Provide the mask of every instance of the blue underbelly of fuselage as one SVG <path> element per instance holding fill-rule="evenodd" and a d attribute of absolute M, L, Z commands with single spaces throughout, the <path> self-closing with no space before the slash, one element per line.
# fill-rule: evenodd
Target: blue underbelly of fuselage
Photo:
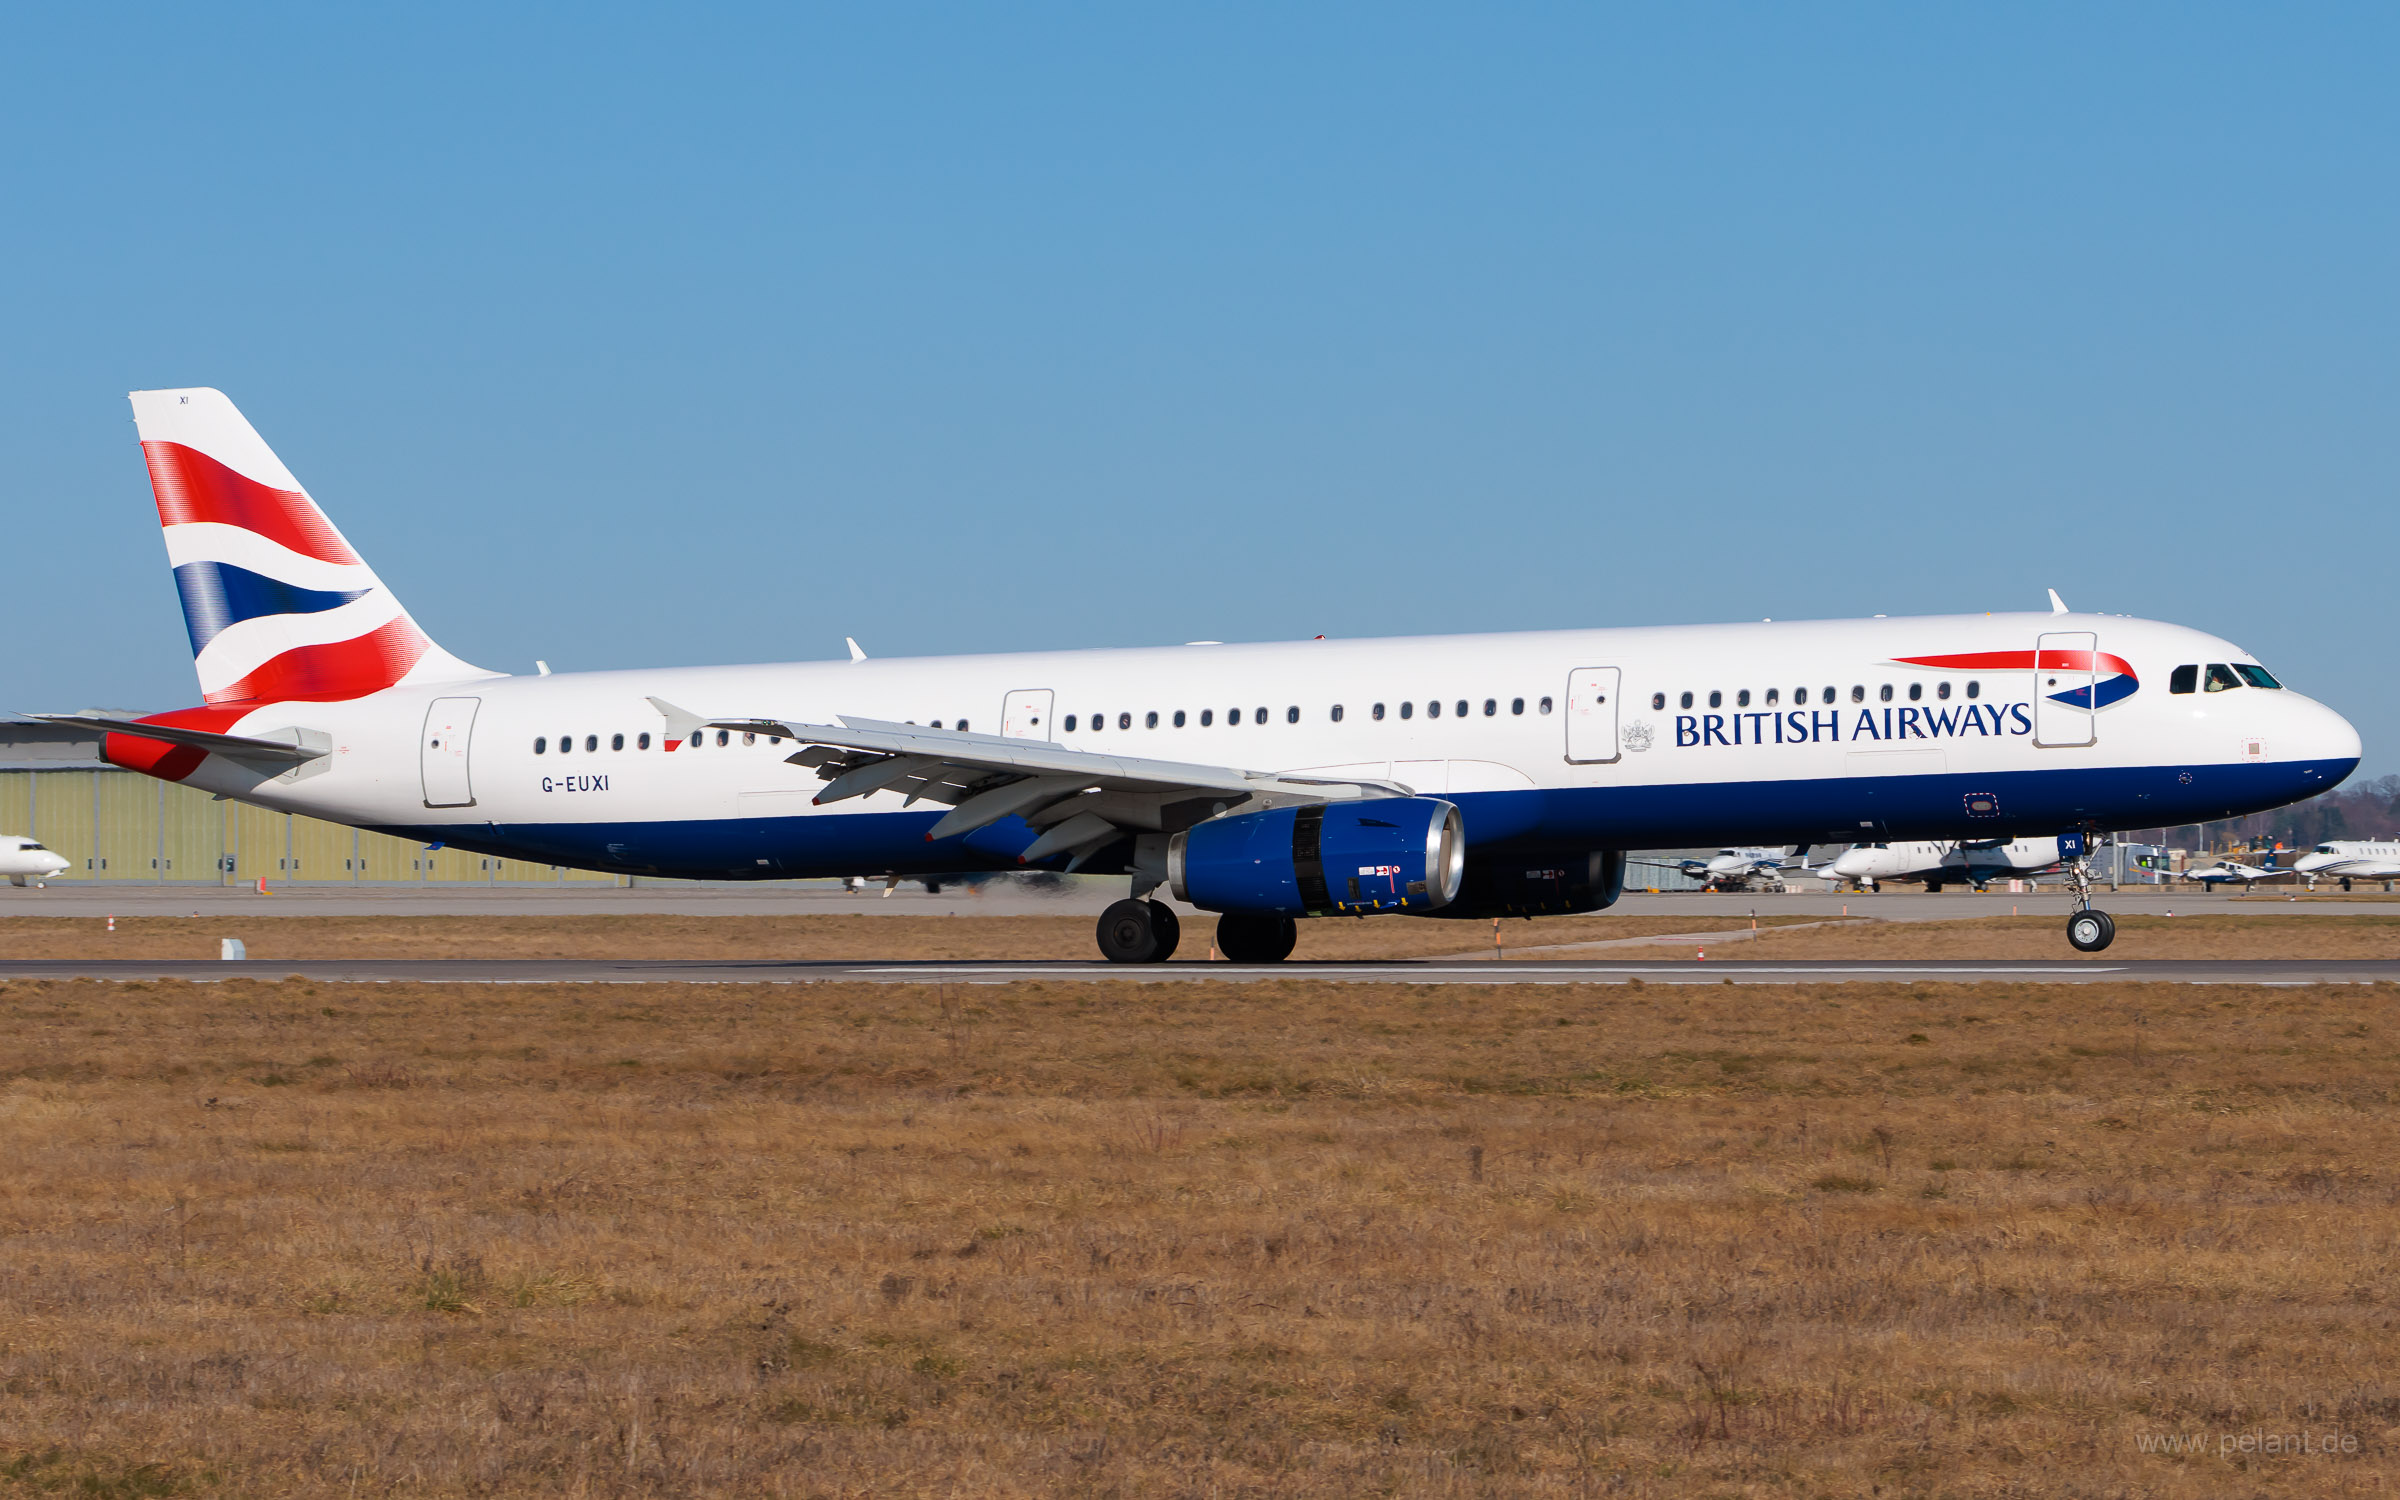
<path fill-rule="evenodd" d="M 2125 829 L 2219 820 L 2288 804 L 2340 784 L 2357 763 L 2348 761 L 2026 771 L 1457 793 L 1446 798 L 1460 807 L 1470 849 L 1628 849 L 2046 836 L 2074 828 Z M 1014 817 L 957 838 L 928 843 L 924 834 L 947 809 L 769 818 L 518 824 L 470 823 L 381 826 L 376 831 L 503 857 L 625 874 L 694 879 L 751 880 L 1015 870 L 1036 832 Z M 1122 871 L 1129 841 L 1084 867 L 1095 874 Z M 1036 867 L 1063 869 L 1063 854 Z"/>

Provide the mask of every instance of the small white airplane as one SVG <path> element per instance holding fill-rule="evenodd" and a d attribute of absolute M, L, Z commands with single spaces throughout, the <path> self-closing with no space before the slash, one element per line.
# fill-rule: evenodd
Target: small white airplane
<path fill-rule="evenodd" d="M 2400 841 L 2330 841 L 2317 845 L 2291 868 L 2313 888 L 2318 879 L 2337 879 L 2344 891 L 2351 890 L 2353 880 L 2381 880 L 2389 890 L 2391 881 L 2400 880 Z"/>
<path fill-rule="evenodd" d="M 1928 893 L 1938 893 L 1945 884 L 1970 884 L 1980 890 L 1993 880 L 2037 875 L 2061 870 L 2064 862 L 2056 838 L 2024 838 L 1986 847 L 1939 841 L 1899 841 L 1853 845 L 1818 873 L 1836 885 L 1846 880 L 1865 889 L 1887 881 L 1922 881 Z"/>
<path fill-rule="evenodd" d="M 2239 882 L 2246 888 L 2256 882 L 2290 877 L 2298 873 L 2295 869 L 2277 867 L 2276 860 L 2278 851 L 2269 851 L 2262 866 L 2252 865 L 2228 858 L 2220 860 L 2214 865 L 2202 870 L 2183 872 L 2182 878 L 2202 884 L 2212 891 L 2222 885 Z"/>
<path fill-rule="evenodd" d="M 1679 861 L 1638 861 L 1659 868 L 1670 868 L 1703 882 L 1704 888 L 1712 891 L 1783 890 L 1786 873 L 1816 873 L 1805 861 L 1806 846 L 1798 851 L 1801 857 L 1799 865 L 1786 864 L 1787 855 L 1783 850 L 1757 847 L 1725 848 L 1709 859 L 1687 859 Z"/>
<path fill-rule="evenodd" d="M 0 835 L 0 875 L 5 875 L 11 884 L 21 888 L 30 882 L 38 887 L 50 877 L 71 867 L 68 860 L 30 838 L 13 835 Z"/>

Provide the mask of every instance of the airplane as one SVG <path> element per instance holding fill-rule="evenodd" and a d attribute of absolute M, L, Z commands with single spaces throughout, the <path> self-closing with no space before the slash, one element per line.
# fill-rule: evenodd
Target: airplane
<path fill-rule="evenodd" d="M 1782 890 L 1786 873 L 1816 873 L 1805 862 L 1806 847 L 1800 849 L 1801 863 L 1796 866 L 1786 865 L 1784 852 L 1776 849 L 1746 847 L 1721 849 L 1710 859 L 1691 858 L 1678 861 L 1636 861 L 1657 868 L 1674 869 L 1690 878 L 1701 880 L 1705 889 L 1713 891 Z"/>
<path fill-rule="evenodd" d="M 2400 841 L 2329 841 L 2316 846 L 2291 868 L 2313 888 L 2318 879 L 2338 879 L 2342 890 L 2350 891 L 2354 880 L 2380 880 L 2388 891 L 2393 880 L 2400 879 Z"/>
<path fill-rule="evenodd" d="M 39 887 L 50 877 L 70 868 L 70 861 L 27 836 L 0 835 L 0 875 L 5 875 L 13 886 L 23 888 L 30 882 Z"/>
<path fill-rule="evenodd" d="M 2275 853 L 2267 854 L 2265 866 L 2255 866 L 2227 858 L 2221 859 L 2214 865 L 2201 870 L 2182 872 L 2181 878 L 2200 883 L 2212 891 L 2222 885 L 2238 881 L 2246 889 L 2255 882 L 2292 877 L 2298 872 L 2293 869 L 2276 867 Z"/>
<path fill-rule="evenodd" d="M 491 855 L 643 876 L 733 881 L 1046 869 L 1126 876 L 1129 892 L 1100 915 L 1100 953 L 1116 963 L 1157 963 L 1176 951 L 1179 927 L 1157 890 L 1220 916 L 1215 947 L 1233 961 L 1277 962 L 1292 952 L 1299 919 L 1384 912 L 1471 919 L 1602 910 L 1622 892 L 1628 848 L 2058 837 L 2076 897 L 2066 936 L 2080 952 L 2106 948 L 2114 921 L 2093 907 L 2085 849 L 2101 828 L 2222 820 L 2321 794 L 2354 771 L 2359 735 L 2334 709 L 2288 689 L 2229 642 L 2173 624 L 2069 611 L 2053 592 L 2050 612 L 1562 631 L 511 675 L 469 665 L 434 642 L 224 394 L 190 387 L 130 394 L 204 703 L 159 714 L 37 716 L 101 731 L 110 763 L 257 805 Z M 2201 697 L 2176 691 L 2203 664 L 2241 667 L 2234 689 Z"/>
<path fill-rule="evenodd" d="M 1823 878 L 1869 886 L 1889 881 L 1922 881 L 1928 894 L 1938 893 L 1946 884 L 1969 883 L 1980 891 L 1989 881 L 2051 873 L 2063 866 L 2056 838 L 2026 838 L 1990 845 L 1983 842 L 1891 841 L 1854 844 L 1822 869 Z"/>

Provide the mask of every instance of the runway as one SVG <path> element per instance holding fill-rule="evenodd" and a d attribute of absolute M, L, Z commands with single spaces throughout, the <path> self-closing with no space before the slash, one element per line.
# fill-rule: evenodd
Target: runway
<path fill-rule="evenodd" d="M 1191 961 L 1139 967 L 1093 962 L 918 962 L 735 960 L 377 959 L 234 962 L 114 960 L 0 961 L 0 980 L 85 978 L 118 981 L 300 980 L 345 983 L 523 984 L 575 983 L 724 985 L 850 983 L 1002 985 L 1027 982 L 1246 983 L 1285 981 L 1430 985 L 1719 984 L 1780 985 L 1873 982 L 1962 983 L 2153 983 L 2274 985 L 2400 983 L 2400 960 L 2108 960 L 2104 957 L 2054 960 L 1810 961 L 1492 961 L 1289 962 L 1265 966 Z"/>

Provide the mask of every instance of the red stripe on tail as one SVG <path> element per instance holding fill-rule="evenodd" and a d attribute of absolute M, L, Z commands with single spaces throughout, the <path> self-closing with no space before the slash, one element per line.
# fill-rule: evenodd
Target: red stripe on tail
<path fill-rule="evenodd" d="M 142 443 L 162 525 L 214 522 L 255 532 L 291 550 L 329 563 L 356 564 L 361 561 L 305 494 L 266 486 L 185 445 L 160 440 Z"/>
<path fill-rule="evenodd" d="M 211 704 L 254 701 L 342 701 L 363 697 L 396 685 L 431 647 L 431 641 L 404 615 L 366 635 L 347 641 L 298 647 L 275 656 L 239 680 L 206 696 Z"/>

